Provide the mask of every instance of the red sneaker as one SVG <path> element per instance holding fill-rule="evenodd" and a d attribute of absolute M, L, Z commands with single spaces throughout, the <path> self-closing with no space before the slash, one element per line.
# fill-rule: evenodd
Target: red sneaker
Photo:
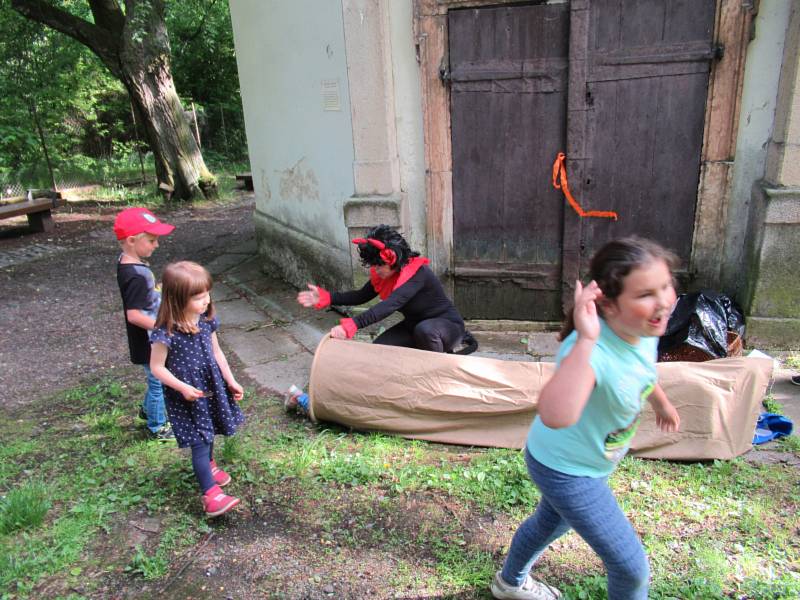
<path fill-rule="evenodd" d="M 226 485 L 231 482 L 231 477 L 228 473 L 221 469 L 217 467 L 216 463 L 213 459 L 210 463 L 212 475 L 215 483 L 221 487 Z"/>
<path fill-rule="evenodd" d="M 235 497 L 224 494 L 221 488 L 217 484 L 204 494 L 203 499 L 204 508 L 207 516 L 212 517 L 222 515 L 230 510 L 240 503 L 240 499 Z"/>

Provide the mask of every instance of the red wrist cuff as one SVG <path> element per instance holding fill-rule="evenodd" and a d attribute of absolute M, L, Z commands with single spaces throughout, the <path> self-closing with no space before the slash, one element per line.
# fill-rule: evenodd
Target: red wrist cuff
<path fill-rule="evenodd" d="M 344 329 L 347 335 L 347 338 L 350 339 L 354 336 L 358 328 L 353 319 L 351 318 L 344 318 L 340 320 L 340 324 Z"/>
<path fill-rule="evenodd" d="M 318 310 L 329 307 L 331 303 L 331 296 L 329 292 L 323 288 L 319 287 L 317 289 L 319 297 L 319 302 L 312 307 Z"/>

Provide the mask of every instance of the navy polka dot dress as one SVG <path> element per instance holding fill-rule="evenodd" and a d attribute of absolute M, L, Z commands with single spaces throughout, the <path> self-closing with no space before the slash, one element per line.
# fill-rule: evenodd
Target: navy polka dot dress
<path fill-rule="evenodd" d="M 163 327 L 155 329 L 150 336 L 151 343 L 162 343 L 169 347 L 165 367 L 178 379 L 205 392 L 210 395 L 193 401 L 186 401 L 181 394 L 168 386 L 164 386 L 166 409 L 179 447 L 187 447 L 199 442 L 212 443 L 215 434 L 232 435 L 244 420 L 243 413 L 229 392 L 213 353 L 211 334 L 220 326 L 217 317 L 210 321 L 202 317 L 198 323 L 199 333 L 188 334 L 175 330 L 169 336 Z"/>

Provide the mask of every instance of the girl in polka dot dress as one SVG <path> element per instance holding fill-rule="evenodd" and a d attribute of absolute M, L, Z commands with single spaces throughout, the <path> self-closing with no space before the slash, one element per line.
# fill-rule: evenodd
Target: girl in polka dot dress
<path fill-rule="evenodd" d="M 216 466 L 213 456 L 214 434 L 233 435 L 245 418 L 237 403 L 243 396 L 243 388 L 234 378 L 216 335 L 219 324 L 210 295 L 212 280 L 209 272 L 197 263 L 184 261 L 170 264 L 164 270 L 162 280 L 162 300 L 155 326 L 150 338 L 152 348 L 150 365 L 152 372 L 164 385 L 166 409 L 179 447 L 191 447 L 192 465 L 203 495 L 204 508 L 208 516 L 216 516 L 227 512 L 240 502 L 238 498 L 224 494 L 221 487 L 232 481 L 230 475 Z"/>

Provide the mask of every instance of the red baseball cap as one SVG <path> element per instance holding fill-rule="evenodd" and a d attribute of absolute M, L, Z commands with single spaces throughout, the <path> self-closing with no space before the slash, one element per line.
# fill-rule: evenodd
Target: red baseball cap
<path fill-rule="evenodd" d="M 114 224 L 114 231 L 118 240 L 144 233 L 160 236 L 170 234 L 175 228 L 173 225 L 161 222 L 150 210 L 142 207 L 133 207 L 121 211 L 116 217 Z"/>

